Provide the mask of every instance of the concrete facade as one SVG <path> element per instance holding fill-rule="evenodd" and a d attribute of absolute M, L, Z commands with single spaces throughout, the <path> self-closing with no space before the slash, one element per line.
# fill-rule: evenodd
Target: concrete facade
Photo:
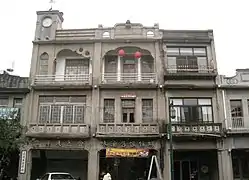
<path fill-rule="evenodd" d="M 190 178 L 197 180 L 208 179 L 227 180 L 233 179 L 231 150 L 236 146 L 240 148 L 245 148 L 245 139 L 234 138 L 232 133 L 228 136 L 224 135 L 229 132 L 229 108 L 224 106 L 230 97 L 237 98 L 235 93 L 228 89 L 222 90 L 223 81 L 227 78 L 218 76 L 213 34 L 212 30 L 194 31 L 178 31 L 160 30 L 158 24 L 148 27 L 135 23 L 126 22 L 117 24 L 113 27 L 104 27 L 100 24 L 98 28 L 88 29 L 62 29 L 63 13 L 54 10 L 37 12 L 37 22 L 31 63 L 30 80 L 31 91 L 28 96 L 29 102 L 26 107 L 25 122 L 28 128 L 26 136 L 30 138 L 30 142 L 26 147 L 27 156 L 26 171 L 18 175 L 20 180 L 35 179 L 32 174 L 32 160 L 36 150 L 54 150 L 87 151 L 87 166 L 81 171 L 88 175 L 80 175 L 82 179 L 95 180 L 99 179 L 100 169 L 100 151 L 107 148 L 141 148 L 157 150 L 157 155 L 164 180 L 170 180 L 170 166 L 169 141 L 167 137 L 169 118 L 172 118 L 173 145 L 175 162 L 176 175 L 181 174 L 176 179 L 183 180 Z M 171 108 L 175 109 L 177 115 L 173 118 L 169 112 Z M 124 103 L 129 101 L 129 108 L 123 108 Z M 240 98 L 242 90 L 237 91 Z M 248 112 L 243 111 L 246 118 Z M 76 67 L 77 62 L 82 64 Z M 126 54 L 121 54 L 121 49 Z M 188 173 L 185 167 L 189 168 Z M 246 90 L 242 91 L 246 94 Z"/>

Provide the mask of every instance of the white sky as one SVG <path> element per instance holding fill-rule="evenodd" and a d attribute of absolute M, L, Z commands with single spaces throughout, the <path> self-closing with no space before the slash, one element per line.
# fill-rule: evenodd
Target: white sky
<path fill-rule="evenodd" d="M 112 26 L 117 23 L 122 23 L 129 19 L 133 22 L 141 23 L 146 26 L 151 26 L 155 23 L 159 23 L 160 29 L 213 29 L 215 38 L 216 54 L 218 63 L 219 73 L 231 76 L 235 74 L 235 69 L 242 68 L 249 68 L 249 58 L 247 55 L 249 48 L 248 44 L 249 40 L 249 0 L 154 0 L 150 1 L 140 0 L 127 0 L 123 1 L 113 0 L 57 0 L 53 9 L 58 9 L 64 13 L 64 18 L 63 29 L 78 28 L 94 28 L 101 24 L 105 26 Z M 0 70 L 11 67 L 12 61 L 15 61 L 14 74 L 25 76 L 29 75 L 32 47 L 36 22 L 36 11 L 41 10 L 48 10 L 50 6 L 49 0 L 1 0 L 0 13 L 0 20 L 1 24 L 0 29 L 1 38 L 0 47 Z"/>

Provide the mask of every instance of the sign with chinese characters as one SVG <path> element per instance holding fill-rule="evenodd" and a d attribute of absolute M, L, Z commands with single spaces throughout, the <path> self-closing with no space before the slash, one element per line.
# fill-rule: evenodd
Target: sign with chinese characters
<path fill-rule="evenodd" d="M 149 154 L 149 150 L 147 149 L 128 149 L 112 148 L 107 148 L 106 151 L 106 156 L 107 158 L 116 157 L 147 157 Z"/>
<path fill-rule="evenodd" d="M 120 97 L 123 98 L 136 98 L 136 95 L 134 94 L 124 94 Z"/>
<path fill-rule="evenodd" d="M 26 165 L 27 151 L 22 151 L 21 154 L 20 171 L 21 172 L 19 173 L 24 174 L 26 169 Z"/>

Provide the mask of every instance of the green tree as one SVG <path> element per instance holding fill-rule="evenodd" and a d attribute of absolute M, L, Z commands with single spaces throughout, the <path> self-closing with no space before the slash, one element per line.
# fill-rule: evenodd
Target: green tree
<path fill-rule="evenodd" d="M 19 109 L 15 108 L 2 108 L 0 112 L 0 180 L 3 180 L 3 178 L 5 171 L 8 167 L 10 163 L 11 156 L 18 151 L 20 146 L 24 143 L 24 139 L 22 135 L 23 128 L 20 123 L 20 114 Z"/>

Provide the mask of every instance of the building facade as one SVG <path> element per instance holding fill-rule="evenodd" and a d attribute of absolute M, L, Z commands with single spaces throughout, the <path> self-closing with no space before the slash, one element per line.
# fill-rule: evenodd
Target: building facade
<path fill-rule="evenodd" d="M 228 179 L 228 171 L 229 149 L 224 148 L 227 141 L 223 129 L 225 122 L 221 111 L 222 91 L 218 88 L 217 71 L 213 34 L 212 30 L 200 31 L 178 31 L 160 30 L 158 24 L 148 27 L 138 23 L 125 22 L 117 24 L 113 27 L 104 27 L 100 24 L 98 28 L 88 29 L 62 29 L 63 13 L 55 10 L 37 12 L 36 32 L 33 47 L 30 77 L 30 84 L 31 90 L 28 96 L 27 112 L 25 117 L 27 128 L 26 136 L 31 140 L 23 151 L 26 152 L 25 170 L 19 174 L 19 179 L 24 180 L 30 179 L 34 180 L 49 171 L 66 171 L 81 179 L 98 180 L 103 172 L 110 172 L 113 179 L 147 179 L 151 157 L 156 156 L 164 179 L 170 179 L 170 153 L 173 149 L 174 169 L 174 176 L 176 180 Z M 173 141 L 170 146 L 167 134 L 172 131 Z M 160 174 L 153 168 L 151 177 L 156 177 Z M 171 121 L 171 131 L 166 130 Z M 142 158 L 138 158 L 142 153 L 147 154 Z M 171 110 L 175 112 L 173 117 Z"/>
<path fill-rule="evenodd" d="M 224 141 L 223 147 L 228 151 L 227 165 L 227 169 L 226 173 L 230 179 L 249 179 L 248 172 L 249 167 L 248 162 L 249 162 L 248 157 L 249 157 L 248 150 L 249 147 L 248 142 L 248 98 L 248 73 L 249 73 L 248 69 L 236 69 L 236 75 L 232 77 L 219 76 L 219 86 L 221 94 L 223 107 L 221 111 L 224 117 L 224 126 L 225 132 L 227 136 Z"/>
<path fill-rule="evenodd" d="M 0 75 L 0 118 L 1 120 L 10 119 L 20 119 L 21 124 L 25 126 L 26 121 L 24 115 L 26 112 L 25 106 L 28 101 L 26 97 L 29 92 L 29 81 L 28 77 L 24 77 L 16 76 L 10 74 L 6 71 L 3 71 Z M 19 152 L 17 152 L 12 154 L 12 158 L 9 167 L 10 168 L 6 170 L 6 174 L 10 177 L 14 178 L 18 176 L 18 172 L 16 171 L 18 168 Z"/>

